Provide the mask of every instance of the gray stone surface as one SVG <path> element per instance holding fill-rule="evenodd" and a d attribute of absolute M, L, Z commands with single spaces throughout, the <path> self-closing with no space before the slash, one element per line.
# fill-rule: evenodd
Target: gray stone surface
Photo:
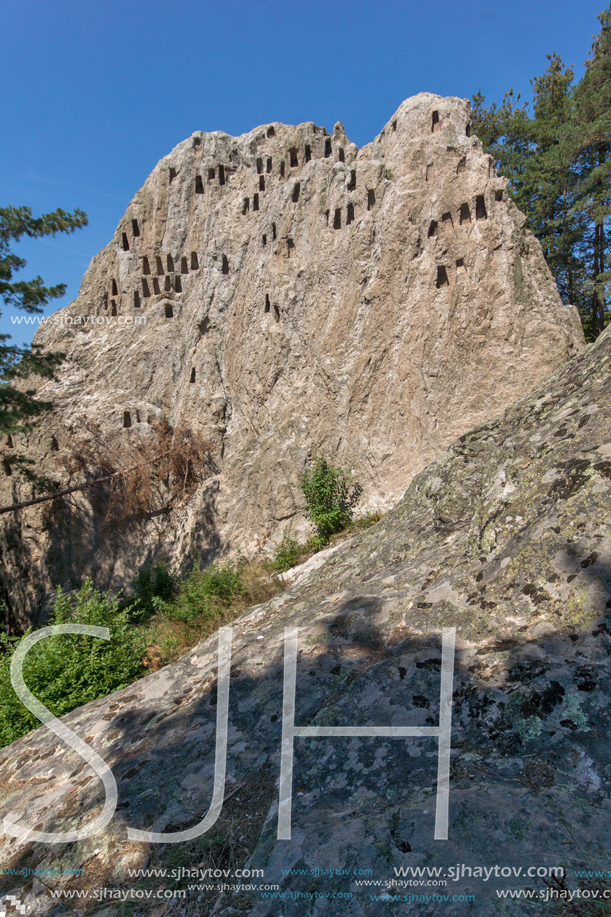
<path fill-rule="evenodd" d="M 216 687 L 216 636 L 208 639 L 176 663 L 103 700 L 75 711 L 64 720 L 111 764 L 119 785 L 119 810 L 109 829 L 95 839 L 54 848 L 5 840 L 0 849 L 2 868 L 83 867 L 81 879 L 52 879 L 53 888 L 146 887 L 127 872 L 145 864 L 259 868 L 293 898 L 265 899 L 258 890 L 245 893 L 192 891 L 186 899 L 145 905 L 92 905 L 88 914 L 123 915 L 378 915 L 382 908 L 408 914 L 408 903 L 376 902 L 354 876 L 282 876 L 286 869 L 372 869 L 371 881 L 393 879 L 395 867 L 566 867 L 568 888 L 597 885 L 574 876 L 578 869 L 605 870 L 609 864 L 611 648 L 607 606 L 611 603 L 611 335 L 610 331 L 498 417 L 461 436 L 446 453 L 415 477 L 402 500 L 373 528 L 336 548 L 322 566 L 302 571 L 285 593 L 249 611 L 235 623 L 230 697 L 227 802 L 212 832 L 191 844 L 160 847 L 126 841 L 126 826 L 167 831 L 191 828 L 209 808 L 212 788 Z M 448 841 L 433 840 L 436 766 L 435 740 L 317 738 L 296 740 L 292 840 L 276 840 L 282 701 L 282 642 L 285 627 L 299 627 L 297 725 L 435 725 L 438 713 L 441 628 L 457 628 Z M 2 811 L 46 831 L 84 825 L 101 807 L 100 783 L 42 729 L 3 750 L 0 761 Z M 545 880 L 467 877 L 426 893 L 475 895 L 475 902 L 417 902 L 418 914 L 526 915 L 605 912 L 581 901 L 571 905 L 498 899 L 495 890 L 524 887 L 545 891 Z M 2 882 L 41 915 L 62 914 L 38 880 L 5 876 Z M 352 892 L 353 898 L 298 899 L 297 895 Z M 155 879 L 147 885 L 186 888 L 191 882 Z M 413 885 L 399 893 L 420 893 Z"/>
<path fill-rule="evenodd" d="M 576 309 L 562 304 L 540 248 L 476 137 L 469 136 L 470 110 L 467 101 L 423 93 L 404 101 L 375 140 L 358 151 L 338 121 L 331 135 L 310 122 L 295 127 L 275 123 L 235 138 L 221 132 L 195 132 L 160 162 L 130 204 L 110 244 L 90 263 L 78 298 L 37 332 L 36 342 L 68 355 L 55 383 L 43 384 L 40 393 L 57 408 L 29 438 L 14 436 L 14 450 L 33 455 L 41 471 L 59 480 L 56 453 L 83 431 L 84 418 L 98 423 L 109 439 L 132 438 L 156 418 L 187 424 L 214 442 L 217 473 L 201 487 L 186 509 L 158 516 L 138 532 L 111 532 L 102 527 L 104 506 L 81 494 L 69 508 L 34 509 L 0 520 L 0 563 L 13 595 L 16 613 L 31 617 L 58 583 L 74 587 L 86 569 L 100 586 L 125 586 L 143 561 L 165 550 L 175 566 L 238 547 L 247 555 L 278 542 L 289 526 L 295 535 L 306 530 L 298 478 L 309 457 L 324 447 L 351 464 L 364 489 L 361 510 L 394 506 L 411 479 L 462 433 L 499 412 L 584 346 Z M 30 497 L 32 489 L 15 474 L 0 478 L 0 503 Z M 132 427 L 122 429 L 126 411 Z"/>

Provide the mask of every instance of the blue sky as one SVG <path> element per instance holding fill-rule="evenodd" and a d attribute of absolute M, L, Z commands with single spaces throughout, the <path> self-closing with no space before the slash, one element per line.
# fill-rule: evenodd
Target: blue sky
<path fill-rule="evenodd" d="M 403 99 L 420 91 L 466 97 L 481 88 L 489 100 L 499 101 L 509 87 L 530 97 L 529 79 L 546 70 L 546 54 L 557 52 L 581 74 L 605 0 L 512 0 L 495 4 L 485 0 L 324 0 L 205 0 L 4 0 L 2 10 L 0 188 L 1 204 L 30 205 L 35 212 L 79 207 L 89 214 L 90 227 L 72 235 L 22 243 L 18 252 L 29 261 L 23 277 L 41 274 L 46 283 L 67 282 L 67 296 L 47 309 L 47 315 L 76 296 L 89 260 L 108 242 L 130 199 L 162 156 L 195 130 L 224 130 L 236 136 L 270 120 L 294 123 L 311 120 L 330 129 L 341 119 L 351 140 L 362 146 L 375 136 Z M 10 310 L 3 309 L 0 328 L 18 343 L 31 340 L 33 329 L 12 325 Z"/>

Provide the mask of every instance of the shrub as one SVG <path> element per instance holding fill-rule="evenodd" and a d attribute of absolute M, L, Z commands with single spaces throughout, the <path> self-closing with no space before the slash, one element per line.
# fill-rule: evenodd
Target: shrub
<path fill-rule="evenodd" d="M 134 582 L 134 598 L 141 612 L 147 617 L 159 610 L 173 597 L 177 589 L 177 584 L 165 561 L 147 565 L 140 570 Z"/>
<path fill-rule="evenodd" d="M 313 468 L 300 475 L 300 484 L 307 503 L 306 515 L 315 526 L 319 536 L 326 540 L 333 534 L 344 528 L 351 519 L 354 507 L 360 497 L 361 489 L 358 484 L 349 484 L 348 473 L 342 466 L 334 466 L 324 453 L 315 460 Z"/>
<path fill-rule="evenodd" d="M 246 594 L 247 590 L 240 577 L 241 568 L 239 563 L 215 563 L 201 571 L 198 567 L 184 580 L 177 596 L 163 608 L 163 614 L 170 620 L 188 623 L 198 618 L 217 616 L 238 596 Z"/>
<path fill-rule="evenodd" d="M 293 567 L 299 562 L 300 554 L 300 547 L 297 541 L 285 534 L 282 541 L 278 547 L 272 561 L 272 565 L 277 572 L 284 572 Z"/>
<path fill-rule="evenodd" d="M 328 542 L 328 538 L 321 535 L 314 535 L 309 538 L 304 545 L 304 549 L 306 553 L 316 553 L 322 550 Z"/>
<path fill-rule="evenodd" d="M 265 601 L 282 591 L 282 583 L 269 571 L 269 565 L 239 562 L 214 564 L 204 570 L 196 569 L 179 585 L 163 562 L 142 569 L 135 581 L 136 601 L 126 606 L 121 597 L 97 592 L 88 578 L 76 595 L 67 595 L 60 589 L 50 617 L 50 624 L 79 623 L 109 627 L 111 637 L 109 641 L 78 635 L 63 635 L 46 639 L 31 649 L 24 664 L 24 679 L 29 689 L 56 717 L 124 686 L 172 661 L 210 634 L 222 623 L 232 620 L 248 607 Z M 13 653 L 21 638 L 11 638 L 0 631 L 0 747 L 16 740 L 39 725 L 13 691 L 10 679 L 10 664 Z M 147 622 L 139 625 L 144 613 L 154 616 Z"/>
<path fill-rule="evenodd" d="M 77 707 L 128 685 L 145 673 L 143 662 L 146 644 L 142 631 L 134 626 L 134 606 L 121 608 L 120 598 L 97 592 L 88 578 L 75 596 L 66 595 L 60 588 L 49 620 L 50 624 L 76 623 L 109 627 L 110 641 L 79 635 L 63 635 L 46 639 L 32 648 L 26 658 L 23 671 L 25 683 L 35 696 L 56 716 L 62 716 Z M 0 646 L 5 650 L 0 660 L 0 745 L 7 745 L 39 725 L 39 721 L 24 707 L 13 690 L 10 679 L 10 661 L 19 639 L 0 634 Z"/>
<path fill-rule="evenodd" d="M 180 591 L 168 603 L 164 603 L 149 625 L 149 646 L 146 663 L 150 671 L 154 671 L 175 659 L 209 635 L 220 625 L 232 621 L 247 608 L 265 601 L 282 591 L 282 585 L 276 576 L 270 573 L 269 564 L 239 562 L 235 563 L 215 564 L 203 570 L 195 569 L 180 585 Z"/>

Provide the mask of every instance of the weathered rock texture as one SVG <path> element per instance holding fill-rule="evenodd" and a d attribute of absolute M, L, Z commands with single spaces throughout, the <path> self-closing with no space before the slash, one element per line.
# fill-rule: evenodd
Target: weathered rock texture
<path fill-rule="evenodd" d="M 0 865 L 14 869 L 84 868 L 83 876 L 47 879 L 53 888 L 159 888 L 170 880 L 129 878 L 128 869 L 143 865 L 259 868 L 292 899 L 268 899 L 257 890 L 240 893 L 192 890 L 185 899 L 131 907 L 134 915 L 373 915 L 389 905 L 371 901 L 372 888 L 360 886 L 351 870 L 371 869 L 370 881 L 395 879 L 394 867 L 566 867 L 566 888 L 592 886 L 592 880 L 576 879 L 574 869 L 606 870 L 609 863 L 611 652 L 608 618 L 611 594 L 611 331 L 496 419 L 459 438 L 450 450 L 415 478 L 401 502 L 377 526 L 337 548 L 320 568 L 299 578 L 286 593 L 249 611 L 234 625 L 226 807 L 211 834 L 187 844 L 152 848 L 126 841 L 126 826 L 180 831 L 197 823 L 210 804 L 214 758 L 216 640 L 213 636 L 175 664 L 64 719 L 111 764 L 119 785 L 119 810 L 109 829 L 88 841 L 56 847 L 5 841 L 0 848 Z M 300 627 L 296 725 L 428 725 L 438 722 L 440 635 L 443 626 L 457 627 L 448 841 L 433 841 L 437 754 L 433 739 L 344 738 L 295 740 L 293 840 L 276 840 L 282 697 L 283 632 L 285 627 Z M 64 830 L 85 824 L 101 809 L 101 787 L 82 764 L 41 729 L 4 750 L 0 759 L 2 812 L 44 830 Z M 468 874 L 444 887 L 402 887 L 397 894 L 475 895 L 475 901 L 417 901 L 419 915 L 519 915 L 600 913 L 556 902 L 497 899 L 496 889 L 531 887 L 545 893 L 544 878 L 489 877 L 487 882 Z M 41 915 L 61 913 L 38 880 L 5 875 L 3 883 Z M 89 911 L 107 917 L 126 913 L 109 901 Z M 342 892 L 354 897 L 307 899 L 296 895 Z M 194 882 L 182 879 L 171 886 L 185 891 Z M 395 913 L 407 913 L 407 905 L 398 900 Z"/>
<path fill-rule="evenodd" d="M 149 526 L 145 534 L 123 540 L 100 532 L 99 511 L 80 498 L 85 519 L 60 528 L 57 518 L 44 535 L 37 511 L 11 523 L 3 541 L 3 563 L 20 607 L 31 611 L 57 582 L 77 584 L 84 568 L 92 572 L 100 585 L 122 585 L 161 542 L 174 560 L 223 548 L 255 549 L 293 520 L 304 527 L 298 477 L 309 456 L 324 447 L 351 463 L 364 490 L 362 508 L 394 505 L 411 479 L 458 435 L 502 410 L 584 345 L 576 310 L 562 304 L 541 252 L 477 138 L 471 136 L 469 103 L 424 93 L 405 101 L 374 141 L 359 151 L 337 123 L 331 136 L 315 124 L 262 126 L 236 139 L 221 132 L 196 133 L 160 162 L 129 206 L 112 242 L 95 258 L 85 276 L 79 297 L 38 332 L 36 342 L 69 355 L 57 381 L 40 392 L 58 405 L 55 414 L 26 445 L 51 474 L 55 449 L 81 428 L 83 416 L 100 423 L 108 435 L 129 436 L 153 419 L 185 420 L 215 443 L 218 474 L 202 488 L 186 513 Z M 2 502 L 24 493 L 12 480 L 3 481 Z"/>

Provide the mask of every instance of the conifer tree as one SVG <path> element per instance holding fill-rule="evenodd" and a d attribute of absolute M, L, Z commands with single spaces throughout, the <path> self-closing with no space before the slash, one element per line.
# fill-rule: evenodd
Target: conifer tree
<path fill-rule="evenodd" d="M 564 65 L 560 57 L 555 54 L 547 57 L 550 63 L 546 73 L 533 80 L 533 110 L 532 129 L 536 150 L 528 165 L 530 205 L 529 212 L 531 227 L 541 242 L 547 261 L 554 275 L 563 299 L 576 305 L 583 311 L 585 307 L 582 294 L 584 266 L 578 255 L 581 240 L 587 229 L 587 216 L 576 204 L 577 172 L 575 166 L 575 152 L 578 139 L 578 131 L 573 112 L 573 71 Z"/>
<path fill-rule="evenodd" d="M 511 195 L 516 204 L 528 216 L 528 224 L 540 241 L 547 260 L 565 301 L 576 302 L 575 276 L 577 269 L 575 249 L 583 222 L 574 211 L 575 179 L 573 164 L 572 71 L 564 65 L 560 57 L 556 54 L 548 56 L 549 66 L 545 73 L 531 81 L 533 88 L 532 109 L 511 91 L 506 94 L 501 108 L 485 108 L 481 92 L 474 97 L 475 132 L 480 136 L 480 126 L 484 135 L 484 147 L 496 158 L 498 171 L 509 178 Z"/>
<path fill-rule="evenodd" d="M 501 108 L 485 105 L 485 97 L 480 91 L 473 96 L 474 130 L 485 147 L 496 159 L 498 171 L 509 179 L 511 197 L 528 217 L 528 225 L 539 239 L 564 301 L 574 303 L 580 311 L 587 338 L 593 339 L 602 331 L 608 319 L 610 269 L 611 155 L 611 6 L 598 17 L 602 28 L 594 42 L 584 75 L 575 87 L 573 70 L 566 66 L 557 54 L 548 55 L 549 65 L 545 73 L 531 81 L 533 96 L 531 105 L 525 104 L 511 91 L 506 94 Z"/>
<path fill-rule="evenodd" d="M 602 27 L 593 44 L 583 77 L 575 90 L 575 115 L 578 142 L 577 167 L 579 172 L 578 207 L 588 215 L 588 231 L 584 239 L 584 256 L 588 265 L 588 279 L 585 292 L 590 303 L 590 318 L 592 335 L 596 336 L 604 328 L 611 274 L 609 260 L 610 251 L 611 185 L 611 6 L 598 16 Z"/>
<path fill-rule="evenodd" d="M 26 261 L 11 250 L 12 243 L 17 242 L 25 236 L 33 238 L 72 232 L 87 225 L 87 215 L 77 208 L 72 214 L 59 209 L 34 218 L 30 207 L 0 207 L 0 301 L 30 313 L 41 313 L 48 302 L 65 294 L 65 283 L 47 287 L 39 276 L 29 280 L 14 279 L 14 274 L 26 266 Z M 31 374 L 47 377 L 51 377 L 55 368 L 61 360 L 62 354 L 42 354 L 36 346 L 25 348 L 10 344 L 10 335 L 0 333 L 0 433 L 8 434 L 23 429 L 24 422 L 31 420 L 49 407 L 48 403 L 36 400 L 33 391 L 12 387 L 9 382 L 17 378 L 26 378 Z"/>

